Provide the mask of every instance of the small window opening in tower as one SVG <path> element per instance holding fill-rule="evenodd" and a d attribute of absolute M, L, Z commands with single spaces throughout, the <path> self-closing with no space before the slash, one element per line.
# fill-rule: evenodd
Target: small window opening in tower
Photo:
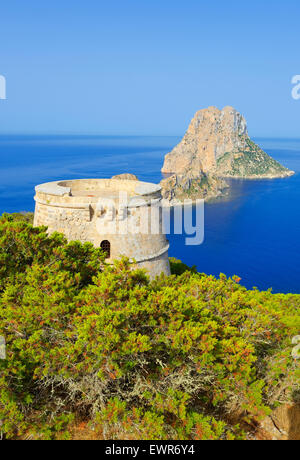
<path fill-rule="evenodd" d="M 109 241 L 107 240 L 105 240 L 101 242 L 100 246 L 104 253 L 106 258 L 110 258 L 111 252 L 111 245 Z"/>

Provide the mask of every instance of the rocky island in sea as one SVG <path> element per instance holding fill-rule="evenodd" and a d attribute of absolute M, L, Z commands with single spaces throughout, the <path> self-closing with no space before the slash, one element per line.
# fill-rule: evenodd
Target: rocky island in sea
<path fill-rule="evenodd" d="M 162 173 L 170 175 L 161 181 L 164 201 L 173 204 L 186 198 L 195 199 L 199 198 L 210 199 L 222 195 L 228 186 L 224 178 L 267 179 L 279 178 L 291 176 L 295 173 L 287 169 L 267 154 L 256 144 L 249 137 L 245 118 L 236 110 L 232 107 L 227 106 L 222 111 L 215 107 L 200 110 L 196 113 L 180 143 L 169 153 L 165 157 Z"/>

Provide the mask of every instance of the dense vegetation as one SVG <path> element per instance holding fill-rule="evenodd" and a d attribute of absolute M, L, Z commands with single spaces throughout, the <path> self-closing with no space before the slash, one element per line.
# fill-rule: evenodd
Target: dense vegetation
<path fill-rule="evenodd" d="M 240 136 L 241 141 L 245 144 L 245 147 L 235 152 L 228 152 L 217 160 L 218 170 L 221 176 L 251 177 L 272 175 L 277 176 L 282 174 L 284 176 L 289 170 L 283 166 L 267 154 L 261 148 L 248 138 L 244 136 Z"/>
<path fill-rule="evenodd" d="M 219 279 L 199 273 L 176 260 L 171 260 L 173 275 L 150 281 L 142 270 L 132 271 L 127 260 L 117 261 L 114 266 L 105 266 L 102 251 L 89 244 L 68 243 L 61 234 L 46 235 L 46 228 L 33 228 L 26 218 L 4 215 L 0 220 L 0 333 L 7 341 L 7 360 L 0 360 L 0 433 L 6 439 L 56 439 L 73 437 L 75 431 L 85 430 L 86 436 L 104 439 L 243 439 L 244 422 L 249 424 L 268 413 L 269 409 L 291 398 L 297 399 L 298 363 L 291 356 L 291 338 L 299 332 L 300 295 L 274 295 L 270 292 L 249 291 L 239 284 L 239 278 L 228 279 L 222 274 Z M 235 425 L 238 418 L 242 426 Z"/>

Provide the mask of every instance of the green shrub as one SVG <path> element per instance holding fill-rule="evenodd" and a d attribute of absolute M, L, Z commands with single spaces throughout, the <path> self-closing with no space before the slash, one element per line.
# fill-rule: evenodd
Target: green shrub
<path fill-rule="evenodd" d="M 189 266 L 185 264 L 181 261 L 173 257 L 170 257 L 169 259 L 171 271 L 171 274 L 178 275 L 180 275 L 187 271 L 191 272 L 192 273 L 197 273 L 197 269 L 196 266 L 189 267 Z"/>
<path fill-rule="evenodd" d="M 270 407 L 285 400 L 299 382 L 299 371 L 291 355 L 291 338 L 299 332 L 300 295 L 275 295 L 270 292 L 250 291 L 239 285 L 238 278 L 228 279 L 222 274 L 219 279 L 190 271 L 177 261 L 173 261 L 181 275 L 162 276 L 151 282 L 143 270 L 132 270 L 127 259 L 116 261 L 113 266 L 105 266 L 102 252 L 89 244 L 67 243 L 61 235 L 46 236 L 45 229 L 3 218 L 0 222 L 0 284 L 2 288 L 0 299 L 0 335 L 5 336 L 7 344 L 7 360 L 0 360 L 0 429 L 7 438 L 30 436 L 35 438 L 54 439 L 62 437 L 61 429 L 68 438 L 68 425 L 74 416 L 88 418 L 104 438 L 125 439 L 238 439 L 243 436 L 239 427 L 232 427 L 228 421 L 232 413 L 239 413 L 245 420 L 266 415 Z"/>

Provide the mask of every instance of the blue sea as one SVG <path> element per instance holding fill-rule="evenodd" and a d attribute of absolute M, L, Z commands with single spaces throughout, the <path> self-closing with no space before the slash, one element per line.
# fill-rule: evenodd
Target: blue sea
<path fill-rule="evenodd" d="M 297 172 L 292 178 L 269 180 L 232 180 L 229 195 L 215 202 L 205 204 L 205 238 L 203 244 L 196 246 L 186 246 L 184 235 L 170 235 L 170 255 L 182 260 L 189 265 L 196 265 L 199 271 L 218 276 L 221 272 L 229 276 L 236 274 L 242 278 L 241 283 L 250 288 L 254 286 L 264 290 L 272 288 L 274 292 L 291 293 L 300 293 L 300 139 L 256 139 L 257 143 L 278 161 Z M 125 172 L 134 173 L 142 180 L 158 183 L 161 179 L 160 171 L 164 156 L 181 140 L 175 137 L 51 136 L 0 136 L 0 213 L 7 212 L 34 211 L 34 185 L 59 179 L 108 177 Z"/>

